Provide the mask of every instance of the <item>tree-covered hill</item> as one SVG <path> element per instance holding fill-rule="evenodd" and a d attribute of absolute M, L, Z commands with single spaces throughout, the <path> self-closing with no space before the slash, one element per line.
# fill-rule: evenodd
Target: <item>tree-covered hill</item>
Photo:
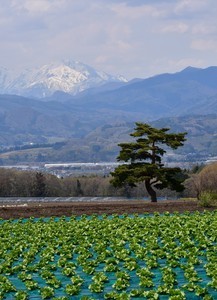
<path fill-rule="evenodd" d="M 116 144 L 123 142 L 128 141 L 132 138 L 128 135 L 134 128 L 134 122 L 120 122 L 113 125 L 109 124 L 98 127 L 82 137 L 72 138 L 61 143 L 53 143 L 41 145 L 40 143 L 34 147 L 27 146 L 22 151 L 22 147 L 16 151 L 7 152 L 0 154 L 1 163 L 4 164 L 20 162 L 77 162 L 90 162 L 111 161 L 115 161 L 120 148 Z M 152 125 L 159 128 L 164 127 L 169 127 L 174 132 L 188 132 L 186 141 L 183 147 L 176 151 L 176 156 L 174 157 L 170 152 L 168 158 L 170 160 L 187 160 L 191 161 L 206 160 L 211 156 L 217 156 L 217 115 L 213 114 L 211 115 L 200 115 L 194 116 L 190 115 L 181 117 L 164 118 L 151 122 Z"/>

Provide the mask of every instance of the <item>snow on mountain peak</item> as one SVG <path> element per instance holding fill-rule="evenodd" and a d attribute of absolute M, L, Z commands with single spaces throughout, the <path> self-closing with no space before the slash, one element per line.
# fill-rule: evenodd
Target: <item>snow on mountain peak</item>
<path fill-rule="evenodd" d="M 23 71 L 13 78 L 6 69 L 0 68 L 0 93 L 16 94 L 20 95 L 37 97 L 39 98 L 49 96 L 56 91 L 62 91 L 67 93 L 76 94 L 86 89 L 102 85 L 108 82 L 126 82 L 127 80 L 122 76 L 113 76 L 104 72 L 98 71 L 89 66 L 77 61 L 64 61 L 60 63 L 54 62 L 35 69 L 28 69 Z"/>

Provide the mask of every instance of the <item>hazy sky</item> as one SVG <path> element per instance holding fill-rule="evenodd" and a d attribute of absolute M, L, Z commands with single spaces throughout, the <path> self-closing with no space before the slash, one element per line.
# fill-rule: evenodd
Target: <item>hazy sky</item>
<path fill-rule="evenodd" d="M 165 72 L 176 72 L 188 66 L 203 67 L 217 64 L 217 0 L 1 0 L 0 7 L 0 65 L 9 68 L 40 66 L 47 63 L 64 59 L 69 59 L 81 61 L 98 69 L 115 75 L 120 73 L 129 79 L 136 77 L 145 78 L 149 76 Z"/>

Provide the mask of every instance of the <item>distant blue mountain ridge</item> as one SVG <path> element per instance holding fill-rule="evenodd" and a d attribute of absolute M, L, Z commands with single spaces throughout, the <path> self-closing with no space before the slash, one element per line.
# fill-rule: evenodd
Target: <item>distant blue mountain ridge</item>
<path fill-rule="evenodd" d="M 195 135 L 194 141 L 197 145 L 197 136 L 208 145 L 200 151 L 207 151 L 211 140 L 212 149 L 216 149 L 213 143 L 217 135 L 217 66 L 212 66 L 204 69 L 188 67 L 181 71 L 173 74 L 165 73 L 145 79 L 137 79 L 127 82 L 123 80 L 110 81 L 103 84 L 86 89 L 74 95 L 61 90 L 57 90 L 49 96 L 38 98 L 4 94 L 0 94 L 0 146 L 7 147 L 18 145 L 49 143 L 73 140 L 73 147 L 81 147 L 88 142 L 90 149 L 108 149 L 104 151 L 111 151 L 110 156 L 114 157 L 113 147 L 124 137 L 128 136 L 133 123 L 137 121 L 148 122 L 156 121 L 158 125 L 167 124 L 175 129 L 179 128 L 191 132 L 191 136 Z M 77 151 L 73 150 L 70 157 L 65 155 L 65 159 L 75 159 Z M 106 136 L 102 137 L 104 132 Z"/>

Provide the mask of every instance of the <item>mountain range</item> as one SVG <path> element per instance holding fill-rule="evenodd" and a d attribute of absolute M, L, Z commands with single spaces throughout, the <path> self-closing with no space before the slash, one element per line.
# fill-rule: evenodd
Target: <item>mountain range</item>
<path fill-rule="evenodd" d="M 71 99 L 71 103 L 75 105 L 79 104 L 85 107 L 92 106 L 103 109 L 104 107 L 114 110 L 125 111 L 133 113 L 137 116 L 140 112 L 145 120 L 152 120 L 161 117 L 166 117 L 178 115 L 207 113 L 213 113 L 213 110 L 217 112 L 217 67 L 211 67 L 203 69 L 189 67 L 179 72 L 172 74 L 163 74 L 146 79 L 133 81 L 126 83 L 120 87 L 111 90 L 107 90 L 91 93 L 81 93 Z"/>
<path fill-rule="evenodd" d="M 109 82 L 126 82 L 127 80 L 122 76 L 113 76 L 101 71 L 96 70 L 92 67 L 77 61 L 63 61 L 53 63 L 32 69 L 26 69 L 19 72 L 2 68 L 0 70 L 0 93 L 13 94 L 37 98 L 41 98 L 49 96 L 58 91 L 66 92 L 71 94 L 75 94 L 85 90 L 86 89 L 99 86 Z"/>
<path fill-rule="evenodd" d="M 45 85 L 41 90 L 39 82 L 31 87 L 31 82 L 36 82 L 36 73 L 32 72 L 22 77 L 24 81 L 17 80 L 9 85 L 8 77 L 0 70 L 0 143 L 2 151 L 8 148 L 40 145 L 39 154 L 43 152 L 44 161 L 66 161 L 113 160 L 118 151 L 117 144 L 127 138 L 132 130 L 134 122 L 138 121 L 147 122 L 152 122 L 158 126 L 169 126 L 172 130 L 189 131 L 187 145 L 183 150 L 184 154 L 194 153 L 201 155 L 217 155 L 217 147 L 215 151 L 215 142 L 217 134 L 217 67 L 213 66 L 203 69 L 189 67 L 179 72 L 171 74 L 161 74 L 145 79 L 138 78 L 127 82 L 123 77 L 116 77 L 90 69 L 85 65 L 75 63 L 78 71 L 84 75 L 76 77 L 77 83 L 67 77 L 67 70 L 72 70 L 72 63 L 68 63 L 68 67 L 56 67 L 57 74 L 52 73 L 53 67 L 41 68 L 45 71 L 44 75 L 48 83 L 50 78 L 60 85 Z M 36 156 L 28 156 L 27 150 L 21 160 L 34 160 Z M 9 154 L 13 161 L 20 160 L 20 153 Z M 66 143 L 60 147 L 55 146 L 60 142 Z M 26 78 L 33 79 L 27 82 Z M 18 91 L 18 86 L 23 87 Z M 82 147 L 87 150 L 82 152 Z M 58 78 L 62 77 L 62 83 Z M 46 150 L 42 147 L 46 144 Z M 86 80 L 81 79 L 86 76 Z M 10 92 L 9 87 L 13 87 Z M 11 94 L 16 92 L 16 96 Z M 34 153 L 38 152 L 34 148 Z"/>

